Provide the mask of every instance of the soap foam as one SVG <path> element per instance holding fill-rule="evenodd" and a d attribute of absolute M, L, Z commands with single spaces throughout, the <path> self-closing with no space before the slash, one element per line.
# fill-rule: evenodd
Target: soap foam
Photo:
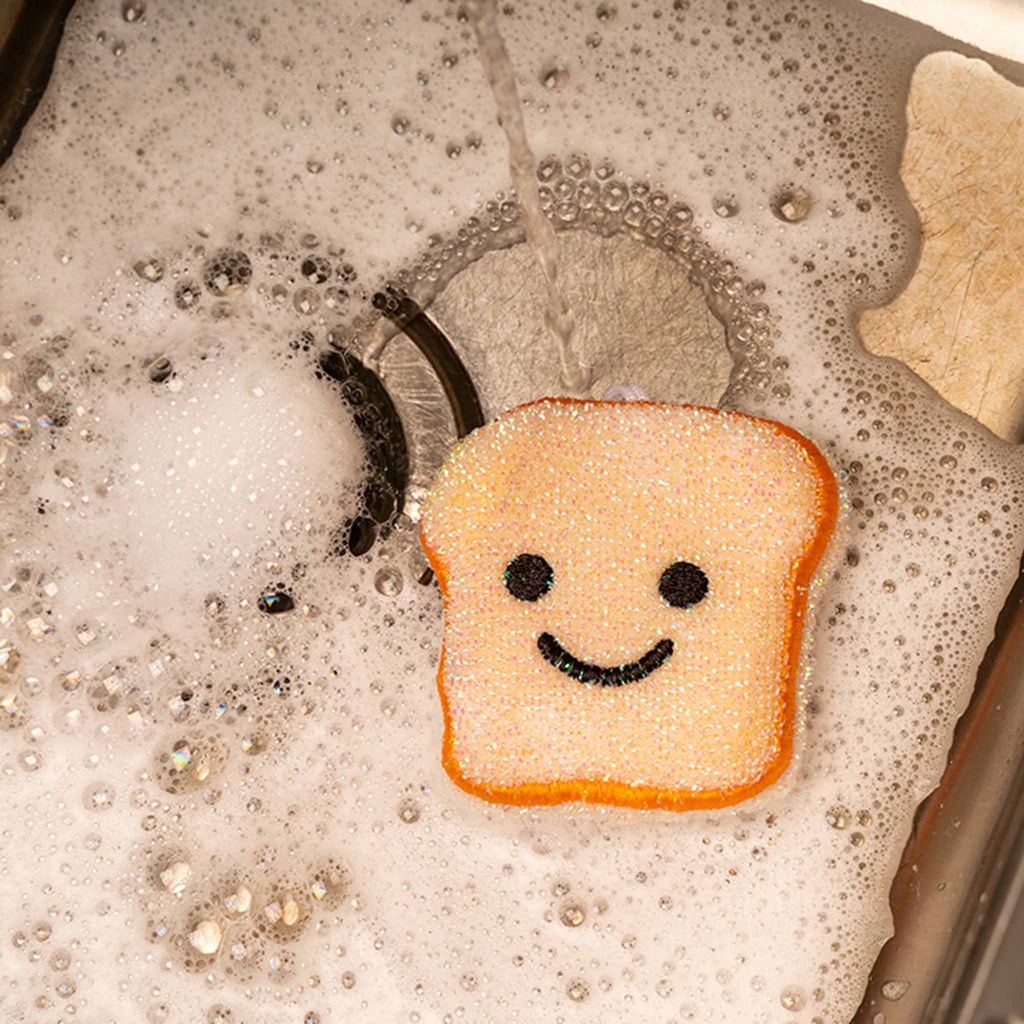
<path fill-rule="evenodd" d="M 852 327 L 855 310 L 894 295 L 914 266 L 916 221 L 896 176 L 907 82 L 930 40 L 881 15 L 820 4 L 692 6 L 680 1 L 649 10 L 516 4 L 500 21 L 520 77 L 528 131 L 538 153 L 588 155 L 613 203 L 645 202 L 659 189 L 692 214 L 684 226 L 717 258 L 702 263 L 711 300 L 738 279 L 761 335 L 736 349 L 731 404 L 806 432 L 841 470 L 850 502 L 848 551 L 820 598 L 804 747 L 784 795 L 713 815 L 653 814 L 606 808 L 501 809 L 457 792 L 440 769 L 442 722 L 433 679 L 441 641 L 440 597 L 416 581 L 423 567 L 414 524 L 403 518 L 362 558 L 338 554 L 337 529 L 361 509 L 364 456 L 352 406 L 316 369 L 317 353 L 350 337 L 377 284 L 460 244 L 458 229 L 509 201 L 502 137 L 486 102 L 471 29 L 458 6 L 414 2 L 387 10 L 153 5 L 129 23 L 111 5 L 81 4 L 72 14 L 49 89 L 0 179 L 4 211 L 3 463 L 8 532 L 3 552 L 3 883 L 11 898 L 0 953 L 5 1017 L 29 1021 L 46 1005 L 97 1020 L 536 1020 L 544 1018 L 848 1021 L 889 926 L 888 887 L 918 801 L 933 787 L 1020 554 L 1021 458 L 899 365 L 865 354 Z M 274 595 L 288 595 L 291 611 L 269 613 Z"/>

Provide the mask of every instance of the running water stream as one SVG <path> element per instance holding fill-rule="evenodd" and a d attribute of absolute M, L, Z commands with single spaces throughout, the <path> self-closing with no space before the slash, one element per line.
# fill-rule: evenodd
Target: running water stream
<path fill-rule="evenodd" d="M 582 364 L 572 344 L 575 321 L 573 313 L 558 283 L 558 243 L 552 223 L 542 209 L 537 180 L 537 162 L 528 140 L 513 66 L 497 24 L 496 0 L 472 0 L 468 7 L 479 45 L 479 56 L 495 98 L 499 120 L 507 140 L 511 177 L 519 202 L 527 243 L 543 273 L 546 289 L 545 324 L 559 350 L 561 385 L 575 394 L 586 394 L 592 379 L 591 369 Z"/>

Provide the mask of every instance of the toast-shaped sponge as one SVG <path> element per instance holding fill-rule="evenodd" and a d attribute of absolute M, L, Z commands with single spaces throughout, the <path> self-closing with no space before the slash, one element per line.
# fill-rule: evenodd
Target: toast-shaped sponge
<path fill-rule="evenodd" d="M 445 633 L 438 682 L 445 720 L 442 764 L 458 786 L 485 799 L 515 804 L 547 804 L 570 800 L 678 810 L 724 806 L 750 797 L 777 779 L 791 760 L 796 710 L 796 682 L 808 588 L 835 525 L 839 493 L 830 466 L 812 443 L 784 425 L 739 414 L 679 405 L 546 399 L 504 413 L 463 440 L 442 469 L 427 499 L 420 534 L 444 595 Z"/>

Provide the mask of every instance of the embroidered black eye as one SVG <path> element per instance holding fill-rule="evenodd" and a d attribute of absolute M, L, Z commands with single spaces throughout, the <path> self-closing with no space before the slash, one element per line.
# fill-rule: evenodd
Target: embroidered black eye
<path fill-rule="evenodd" d="M 684 561 L 678 561 L 669 566 L 661 575 L 659 582 L 659 594 L 669 605 L 679 608 L 688 608 L 698 603 L 706 596 L 709 584 L 707 576 L 697 565 Z"/>
<path fill-rule="evenodd" d="M 508 563 L 504 572 L 504 579 L 507 590 L 517 599 L 523 601 L 537 601 L 552 588 L 554 576 L 553 569 L 545 559 L 538 555 L 523 553 L 515 557 Z"/>

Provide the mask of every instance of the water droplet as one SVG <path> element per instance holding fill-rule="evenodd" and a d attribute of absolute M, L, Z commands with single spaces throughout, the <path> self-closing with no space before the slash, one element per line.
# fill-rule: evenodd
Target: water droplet
<path fill-rule="evenodd" d="M 570 999 L 576 1002 L 582 1002 L 589 996 L 589 989 L 586 983 L 578 978 L 570 982 L 567 987 L 566 992 Z"/>
<path fill-rule="evenodd" d="M 213 955 L 218 949 L 222 939 L 222 931 L 220 926 L 216 921 L 208 919 L 200 921 L 188 935 L 189 943 L 199 952 L 204 955 Z"/>
<path fill-rule="evenodd" d="M 804 189 L 799 187 L 783 189 L 776 193 L 771 202 L 772 211 L 778 219 L 788 222 L 799 222 L 806 218 L 810 211 L 812 204 L 810 194 Z"/>
<path fill-rule="evenodd" d="M 49 960 L 50 967 L 55 971 L 67 971 L 71 964 L 71 952 L 65 949 L 61 949 L 54 952 L 51 956 Z"/>
<path fill-rule="evenodd" d="M 839 807 L 833 807 L 826 813 L 826 821 L 833 829 L 842 830 L 848 826 L 848 813 L 845 808 Z"/>
<path fill-rule="evenodd" d="M 395 134 L 400 135 L 404 135 L 407 131 L 409 127 L 409 120 L 401 116 L 396 116 L 392 122 L 392 129 Z"/>
<path fill-rule="evenodd" d="M 712 203 L 714 211 L 719 217 L 728 218 L 735 216 L 739 211 L 740 207 L 737 198 L 733 192 L 720 192 L 715 195 Z"/>
<path fill-rule="evenodd" d="M 406 799 L 401 802 L 398 809 L 398 816 L 401 821 L 407 824 L 411 824 L 417 822 L 422 814 L 418 803 L 411 799 Z"/>
<path fill-rule="evenodd" d="M 138 259 L 134 264 L 133 269 L 137 276 L 143 280 L 151 282 L 158 282 L 164 277 L 165 271 L 165 266 L 162 260 L 156 256 L 151 256 Z"/>
<path fill-rule="evenodd" d="M 278 590 L 266 592 L 259 597 L 257 603 L 259 610 L 267 614 L 280 614 L 293 610 L 295 606 L 292 597 L 285 592 Z"/>
<path fill-rule="evenodd" d="M 387 596 L 396 596 L 402 591 L 404 583 L 403 574 L 395 567 L 391 566 L 382 568 L 377 572 L 374 581 L 375 589 L 381 594 Z"/>
<path fill-rule="evenodd" d="M 599 21 L 606 22 L 613 20 L 617 14 L 617 8 L 614 4 L 608 3 L 600 3 L 596 9 L 596 16 Z"/>
<path fill-rule="evenodd" d="M 720 121 L 725 121 L 730 118 L 732 112 L 730 107 L 723 103 L 716 103 L 712 110 L 712 114 L 715 120 Z"/>
<path fill-rule="evenodd" d="M 802 989 L 797 986 L 788 986 L 782 990 L 780 997 L 780 1003 L 785 1009 L 796 1012 L 804 1008 L 806 1004 L 806 995 Z"/>
<path fill-rule="evenodd" d="M 293 305 L 298 313 L 309 315 L 317 311 L 320 305 L 320 296 L 314 287 L 304 287 L 296 290 L 293 299 Z"/>
<path fill-rule="evenodd" d="M 577 903 L 571 902 L 564 905 L 559 914 L 559 919 L 563 925 L 574 928 L 578 927 L 584 923 L 586 916 L 584 907 Z"/>
<path fill-rule="evenodd" d="M 191 867 L 189 863 L 184 861 L 174 861 L 159 872 L 159 879 L 164 888 L 171 893 L 177 894 L 183 891 L 191 873 Z"/>
<path fill-rule="evenodd" d="M 25 772 L 33 772 L 38 770 L 42 764 L 42 757 L 37 751 L 31 750 L 26 750 L 18 755 L 18 764 Z"/>
<path fill-rule="evenodd" d="M 911 982 L 904 980 L 888 980 L 882 984 L 881 989 L 883 997 L 891 1001 L 897 1001 L 905 995 L 911 986 Z"/>
<path fill-rule="evenodd" d="M 122 4 L 122 16 L 124 21 L 131 23 L 138 21 L 144 17 L 146 10 L 145 4 L 137 0 L 128 0 Z"/>
<path fill-rule="evenodd" d="M 194 308 L 200 303 L 201 293 L 198 284 L 190 280 L 185 280 L 178 284 L 175 290 L 174 297 L 175 305 L 180 309 L 185 310 Z"/>
<path fill-rule="evenodd" d="M 562 65 L 556 65 L 549 68 L 541 74 L 540 80 L 544 88 L 551 90 L 560 90 L 567 85 L 570 77 L 568 69 Z"/>
<path fill-rule="evenodd" d="M 165 356 L 160 356 L 151 362 L 146 368 L 147 375 L 152 383 L 163 383 L 173 376 L 174 372 L 173 364 L 169 358 Z"/>
<path fill-rule="evenodd" d="M 114 792 L 112 788 L 103 783 L 95 783 L 88 787 L 83 795 L 83 805 L 88 810 L 109 810 L 114 801 Z"/>

